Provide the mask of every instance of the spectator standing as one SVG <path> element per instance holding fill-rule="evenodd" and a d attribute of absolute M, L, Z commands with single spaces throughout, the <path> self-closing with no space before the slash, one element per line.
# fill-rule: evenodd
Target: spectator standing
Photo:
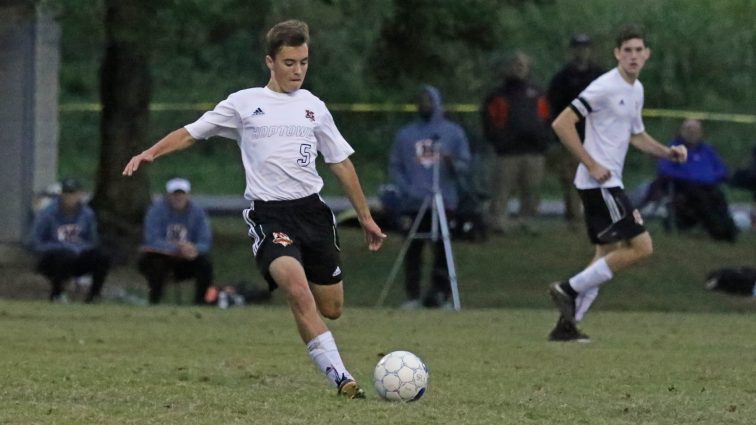
<path fill-rule="evenodd" d="M 178 281 L 195 278 L 194 305 L 204 304 L 204 296 L 213 279 L 213 268 L 209 253 L 212 241 L 212 233 L 206 212 L 190 199 L 191 185 L 189 181 L 183 178 L 172 178 L 165 184 L 166 193 L 164 197 L 154 202 L 148 210 L 144 222 L 144 239 L 138 264 L 139 270 L 147 280 L 149 288 L 149 304 L 159 304 L 162 299 L 165 282 L 171 275 Z"/>
<path fill-rule="evenodd" d="M 92 282 L 85 300 L 86 304 L 95 302 L 99 297 L 110 266 L 110 259 L 98 245 L 97 220 L 91 208 L 84 204 L 82 186 L 78 180 L 68 178 L 61 181 L 61 195 L 37 214 L 32 226 L 30 241 L 31 248 L 38 258 L 37 271 L 47 277 L 51 284 L 50 300 L 54 302 L 67 302 L 64 285 L 71 278 L 91 274 Z"/>
<path fill-rule="evenodd" d="M 242 90 L 232 94 L 195 122 L 170 133 L 151 147 L 132 158 L 123 170 L 124 175 L 132 175 L 143 164 L 150 163 L 159 157 L 191 146 L 198 140 L 221 136 L 237 141 L 246 175 L 245 197 L 251 206 L 243 212 L 256 261 L 271 290 L 280 287 L 285 295 L 301 338 L 305 342 L 310 359 L 337 389 L 337 394 L 353 399 L 365 398 L 365 393 L 345 367 L 333 336 L 321 316 L 336 320 L 341 316 L 344 302 L 343 275 L 335 216 L 318 195 L 324 184 L 316 169 L 316 157 L 320 155 L 342 186 L 355 210 L 370 251 L 379 251 L 386 236 L 374 221 L 354 167 L 349 157 L 354 151 L 337 129 L 332 116 L 324 103 L 310 92 L 301 88 L 309 66 L 309 29 L 306 23 L 294 19 L 275 24 L 266 35 L 265 62 L 271 74 L 266 86 Z"/>
<path fill-rule="evenodd" d="M 458 184 L 468 169 L 471 157 L 468 141 L 464 130 L 457 124 L 445 118 L 441 95 L 435 87 L 424 85 L 416 98 L 419 118 L 398 130 L 390 155 L 389 168 L 390 178 L 399 191 L 400 200 L 400 227 L 406 234 L 419 213 L 423 202 L 433 196 L 434 168 L 438 162 L 439 170 L 439 189 L 443 197 L 447 220 L 452 221 L 459 202 Z M 433 245 L 434 258 L 431 274 L 431 285 L 421 303 L 421 281 L 422 252 L 426 241 L 419 239 L 411 241 L 404 260 L 405 274 L 405 284 L 408 300 L 403 304 L 402 308 L 437 307 L 448 302 L 451 291 L 443 240 L 439 238 Z M 423 217 L 418 232 L 431 232 L 431 214 L 429 210 Z"/>
<path fill-rule="evenodd" d="M 544 171 L 545 154 L 550 136 L 547 126 L 549 111 L 547 100 L 539 88 L 529 81 L 531 59 L 521 51 L 517 51 L 508 60 L 505 67 L 505 78 L 502 84 L 491 92 L 485 99 L 482 110 L 483 128 L 486 139 L 492 144 L 496 155 L 493 177 L 492 201 L 488 213 L 488 223 L 493 232 L 504 233 L 513 229 L 513 223 L 509 220 L 507 207 L 511 195 L 516 192 L 520 197 L 519 224 L 522 229 L 530 233 L 534 232 L 530 220 L 536 215 L 539 202 L 539 193 Z"/>
<path fill-rule="evenodd" d="M 574 98 L 594 80 L 605 72 L 604 68 L 592 62 L 592 39 L 588 34 L 580 33 L 572 36 L 570 40 L 570 46 L 572 57 L 552 78 L 547 90 L 547 95 L 551 113 L 558 113 L 565 109 Z M 552 150 L 549 156 L 551 167 L 556 173 L 562 190 L 565 210 L 565 218 L 572 229 L 577 228 L 582 219 L 582 208 L 579 197 L 573 183 L 574 173 L 580 162 L 559 144 Z M 577 129 L 581 142 L 585 137 L 585 122 L 582 118 L 577 125 Z"/>
<path fill-rule="evenodd" d="M 673 162 L 667 159 L 661 159 L 658 164 L 658 179 L 656 183 L 661 189 L 671 193 L 674 215 L 673 219 L 677 227 L 682 230 L 690 229 L 700 223 L 713 239 L 734 242 L 738 231 L 730 213 L 726 197 L 720 185 L 728 180 L 728 172 L 726 166 L 714 147 L 704 141 L 703 123 L 695 119 L 685 119 L 680 128 L 679 135 L 670 142 L 668 146 L 686 146 L 688 153 L 688 161 L 684 163 Z"/>

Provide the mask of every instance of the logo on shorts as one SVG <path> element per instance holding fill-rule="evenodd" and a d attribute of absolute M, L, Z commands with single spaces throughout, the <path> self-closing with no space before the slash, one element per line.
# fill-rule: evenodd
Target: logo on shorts
<path fill-rule="evenodd" d="M 644 225 L 644 221 L 638 209 L 635 209 L 633 212 L 633 216 L 636 223 L 640 225 Z"/>
<path fill-rule="evenodd" d="M 341 272 L 340 268 L 341 267 L 337 266 L 332 275 L 332 277 L 334 277 L 338 276 Z"/>
<path fill-rule="evenodd" d="M 273 232 L 273 238 L 272 242 L 275 243 L 279 244 L 285 247 L 289 245 L 293 244 L 293 242 L 290 237 L 286 234 L 282 232 Z"/>
<path fill-rule="evenodd" d="M 305 117 L 306 118 L 313 122 L 315 121 L 315 117 L 314 112 L 310 110 L 306 110 Z"/>

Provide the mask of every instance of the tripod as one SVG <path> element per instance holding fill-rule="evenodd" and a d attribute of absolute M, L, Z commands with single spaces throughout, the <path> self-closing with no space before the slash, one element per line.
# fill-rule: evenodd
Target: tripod
<path fill-rule="evenodd" d="M 413 222 L 381 292 L 376 302 L 376 307 L 382 306 L 405 258 L 408 249 L 413 240 L 430 240 L 434 242 L 438 241 L 439 233 L 443 243 L 452 295 L 453 308 L 457 311 L 461 310 L 455 265 L 453 255 L 447 217 L 445 212 L 443 195 L 440 189 L 440 166 L 442 158 L 439 149 L 439 143 L 434 140 L 433 146 L 433 175 L 432 194 L 425 198 Z M 431 229 L 429 233 L 419 233 L 418 230 L 423 219 L 430 209 L 431 216 Z"/>

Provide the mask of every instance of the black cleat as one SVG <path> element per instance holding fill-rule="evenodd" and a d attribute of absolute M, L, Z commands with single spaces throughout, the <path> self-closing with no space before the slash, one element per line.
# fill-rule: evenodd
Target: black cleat
<path fill-rule="evenodd" d="M 575 319 L 575 299 L 569 294 L 564 291 L 560 286 L 561 282 L 555 282 L 550 285 L 549 290 L 549 294 L 553 302 L 560 312 L 562 316 L 574 326 L 576 322 Z"/>
<path fill-rule="evenodd" d="M 568 321 L 562 316 L 560 316 L 558 321 L 553 330 L 549 333 L 548 338 L 549 341 L 558 342 L 569 342 L 590 343 L 591 341 L 590 337 L 582 332 L 572 323 Z"/>

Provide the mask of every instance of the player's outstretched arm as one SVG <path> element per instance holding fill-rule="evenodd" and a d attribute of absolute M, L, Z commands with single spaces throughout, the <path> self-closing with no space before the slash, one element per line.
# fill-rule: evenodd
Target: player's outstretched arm
<path fill-rule="evenodd" d="M 345 192 L 356 212 L 359 221 L 363 229 L 368 247 L 371 251 L 376 251 L 380 249 L 386 236 L 374 221 L 371 214 L 357 175 L 351 160 L 347 159 L 341 162 L 332 164 L 328 164 L 330 169 L 340 182 Z"/>
<path fill-rule="evenodd" d="M 576 126 L 580 119 L 578 115 L 569 107 L 563 110 L 552 123 L 552 127 L 562 143 L 569 151 L 573 156 L 586 166 L 592 178 L 601 183 L 607 181 L 611 176 L 610 171 L 593 159 L 590 154 L 586 151 L 581 142 Z"/>
<path fill-rule="evenodd" d="M 660 158 L 669 160 L 674 162 L 683 163 L 687 161 L 687 148 L 683 145 L 679 145 L 668 147 L 662 144 L 657 141 L 647 133 L 643 132 L 632 136 L 630 142 L 638 149 L 644 152 Z"/>
<path fill-rule="evenodd" d="M 178 150 L 184 149 L 192 145 L 196 141 L 185 128 L 181 128 L 170 133 L 151 147 L 139 154 L 131 158 L 123 170 L 122 174 L 126 176 L 130 176 L 137 171 L 142 163 L 150 163 L 159 157 Z"/>

